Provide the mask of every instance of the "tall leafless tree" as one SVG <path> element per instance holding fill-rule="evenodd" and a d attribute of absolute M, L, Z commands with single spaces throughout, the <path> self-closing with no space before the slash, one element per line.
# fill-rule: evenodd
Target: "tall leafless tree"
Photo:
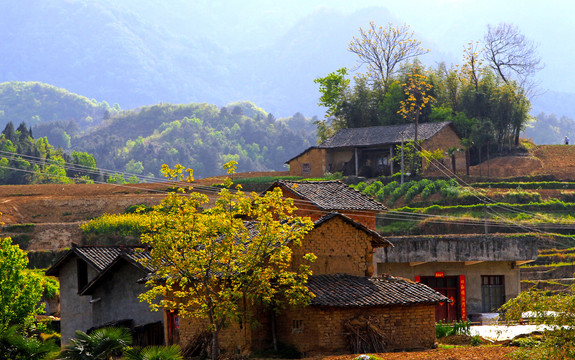
<path fill-rule="evenodd" d="M 532 93 L 534 85 L 533 78 L 534 74 L 543 68 L 540 58 L 537 53 L 537 45 L 525 37 L 516 26 L 505 23 L 501 23 L 496 26 L 489 25 L 483 40 L 485 58 L 488 62 L 490 67 L 496 71 L 496 72 L 505 83 L 512 81 L 517 81 L 518 85 L 528 92 Z"/>
<path fill-rule="evenodd" d="M 389 79 L 394 73 L 396 66 L 400 63 L 411 58 L 428 53 L 430 51 L 421 47 L 421 42 L 413 38 L 413 33 L 408 25 L 404 24 L 398 27 L 394 27 L 390 22 L 387 26 L 377 26 L 374 22 L 370 22 L 370 27 L 366 30 L 360 27 L 360 35 L 351 41 L 348 50 L 359 56 L 358 63 L 358 68 L 365 64 L 368 68 L 367 74 L 373 81 L 377 81 L 382 83 L 384 90 L 387 89 Z"/>

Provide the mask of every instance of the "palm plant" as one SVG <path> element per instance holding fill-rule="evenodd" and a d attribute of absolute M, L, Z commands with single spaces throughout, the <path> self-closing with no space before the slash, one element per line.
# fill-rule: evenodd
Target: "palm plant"
<path fill-rule="evenodd" d="M 11 326 L 2 333 L 0 335 L 0 358 L 5 359 L 15 359 L 38 360 L 44 359 L 48 354 L 59 351 L 58 347 L 53 340 L 51 340 L 44 342 L 35 337 L 29 337 L 22 333 L 20 328 L 17 326 Z"/>
<path fill-rule="evenodd" d="M 143 348 L 132 348 L 128 349 L 124 352 L 124 356 L 126 360 L 183 360 L 179 346 L 175 345 L 172 345 L 168 347 L 160 346 L 151 346 Z"/>
<path fill-rule="evenodd" d="M 110 360 L 120 356 L 132 343 L 132 337 L 128 329 L 124 328 L 110 327 L 96 330 L 88 334 L 81 331 L 76 331 L 76 336 L 66 348 L 62 351 L 60 359 L 64 360 Z"/>

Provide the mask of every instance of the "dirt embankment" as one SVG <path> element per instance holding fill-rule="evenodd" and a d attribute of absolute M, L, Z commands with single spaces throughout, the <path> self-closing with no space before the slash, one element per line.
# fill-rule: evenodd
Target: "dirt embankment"
<path fill-rule="evenodd" d="M 511 156 L 497 157 L 470 168 L 470 175 L 475 176 L 501 178 L 523 176 L 548 175 L 552 175 L 558 180 L 575 180 L 575 146 L 567 145 L 537 145 L 532 148 L 529 153 L 521 156 Z"/>
<path fill-rule="evenodd" d="M 57 250 L 71 246 L 72 242 L 79 243 L 81 238 L 80 224 L 103 214 L 121 213 L 131 206 L 143 204 L 149 206 L 159 204 L 164 197 L 176 184 L 172 182 L 160 183 L 116 185 L 112 184 L 57 184 L 35 185 L 8 185 L 0 186 L 0 210 L 2 214 L 1 221 L 5 223 L 4 231 L 2 235 L 11 237 L 19 242 L 22 248 L 29 250 Z M 196 180 L 193 185 L 196 190 L 202 192 L 211 197 L 217 193 L 217 188 L 211 188 L 210 185 L 221 182 L 223 177 L 215 177 Z M 252 172 L 236 174 L 236 178 L 287 175 L 287 172 Z M 31 224 L 23 233 L 21 228 L 13 225 Z M 180 184 L 186 187 L 190 184 Z"/>

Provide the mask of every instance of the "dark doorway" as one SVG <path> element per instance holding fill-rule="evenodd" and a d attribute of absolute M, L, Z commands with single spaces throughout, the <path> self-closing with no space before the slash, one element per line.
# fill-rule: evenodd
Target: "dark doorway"
<path fill-rule="evenodd" d="M 449 303 L 440 303 L 436 305 L 436 322 L 444 322 L 451 323 L 461 319 L 461 315 L 460 311 L 461 307 L 460 302 L 459 276 L 433 277 L 425 277 L 420 277 L 420 282 L 430 287 L 448 298 L 453 302 Z"/>

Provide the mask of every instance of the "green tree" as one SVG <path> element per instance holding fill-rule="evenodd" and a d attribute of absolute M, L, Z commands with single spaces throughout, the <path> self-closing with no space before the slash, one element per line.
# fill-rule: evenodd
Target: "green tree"
<path fill-rule="evenodd" d="M 133 174 L 139 175 L 143 173 L 144 171 L 144 167 L 141 161 L 136 161 L 132 159 L 126 164 L 125 168 L 126 172 Z"/>
<path fill-rule="evenodd" d="M 206 195 L 184 189 L 171 193 L 156 207 L 143 218 L 145 231 L 141 238 L 142 242 L 151 246 L 151 260 L 145 264 L 156 270 L 147 285 L 149 289 L 139 297 L 148 302 L 153 309 L 163 308 L 177 310 L 180 317 L 206 319 L 212 336 L 211 351 L 212 358 L 218 358 L 218 335 L 222 329 L 237 319 L 251 319 L 250 311 L 261 304 L 276 308 L 285 302 L 291 305 L 306 304 L 312 296 L 305 285 L 311 272 L 307 264 L 296 270 L 291 268 L 292 246 L 299 246 L 304 235 L 314 226 L 309 219 L 295 216 L 293 202 L 282 197 L 281 191 L 271 191 L 262 196 L 229 190 L 231 181 L 228 177 L 212 208 L 201 210 L 209 203 Z M 170 179 L 193 181 L 192 171 L 187 169 L 189 175 L 185 178 L 182 165 L 171 169 L 165 164 L 161 170 Z M 231 176 L 235 170 L 235 162 L 225 166 Z M 316 260 L 312 253 L 305 256 L 308 261 Z"/>
<path fill-rule="evenodd" d="M 336 131 L 345 127 L 345 123 L 341 116 L 341 108 L 345 99 L 346 90 L 351 80 L 345 78 L 347 72 L 347 68 L 342 68 L 333 72 L 322 78 L 317 78 L 313 81 L 319 85 L 319 90 L 321 94 L 318 105 L 323 106 L 327 108 L 325 119 L 316 121 L 316 125 L 318 129 L 318 141 L 320 143 L 331 136 Z"/>
<path fill-rule="evenodd" d="M 523 292 L 503 305 L 499 310 L 507 322 L 517 322 L 523 319 L 525 313 L 530 313 L 530 322 L 534 324 L 547 325 L 550 329 L 543 332 L 542 341 L 531 348 L 521 349 L 514 357 L 518 359 L 536 359 L 540 360 L 555 359 L 570 359 L 575 358 L 575 314 L 573 310 L 575 306 L 575 288 L 572 284 L 570 289 L 566 292 L 552 295 L 547 291 L 534 288 Z"/>
<path fill-rule="evenodd" d="M 12 245 L 11 238 L 4 238 L 0 240 L 0 332 L 4 331 L 11 325 L 30 323 L 34 320 L 34 316 L 44 309 L 38 305 L 46 285 L 46 280 L 41 276 L 26 269 L 28 263 L 28 259 L 26 253 L 20 249 L 18 245 Z"/>
<path fill-rule="evenodd" d="M 124 174 L 120 174 L 119 173 L 115 174 L 111 174 L 106 180 L 107 183 L 112 184 L 125 184 L 127 183 L 125 179 Z"/>

